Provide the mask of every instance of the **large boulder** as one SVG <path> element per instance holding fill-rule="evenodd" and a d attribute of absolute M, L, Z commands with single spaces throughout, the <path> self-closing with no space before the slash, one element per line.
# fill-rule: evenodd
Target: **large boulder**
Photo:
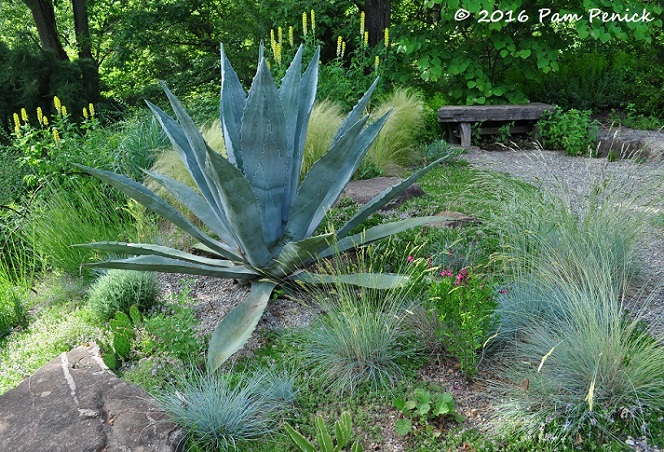
<path fill-rule="evenodd" d="M 345 198 L 349 198 L 355 201 L 359 204 L 365 204 L 386 189 L 404 180 L 397 177 L 377 177 L 371 179 L 350 181 L 340 195 L 339 199 Z M 416 197 L 423 196 L 425 193 L 419 185 L 415 183 L 409 186 L 406 190 L 385 206 L 380 210 L 389 210 L 411 198 Z"/>
<path fill-rule="evenodd" d="M 87 347 L 79 347 L 52 360 L 15 388 L 0 396 L 0 450 L 7 452 L 24 452 L 47 451 L 51 452 L 92 451 L 117 452 L 168 452 L 182 450 L 184 443 L 182 430 L 168 420 L 166 414 L 156 409 L 150 396 L 143 390 L 119 379 L 104 365 L 97 346 L 93 344 Z"/>

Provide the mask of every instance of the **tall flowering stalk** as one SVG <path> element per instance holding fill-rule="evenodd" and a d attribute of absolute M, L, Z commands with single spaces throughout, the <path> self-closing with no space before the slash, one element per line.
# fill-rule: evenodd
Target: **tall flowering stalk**
<path fill-rule="evenodd" d="M 306 13 L 302 13 L 302 20 L 303 36 L 307 36 L 307 15 Z"/>
<path fill-rule="evenodd" d="M 293 26 L 289 26 L 288 31 L 288 37 L 289 43 L 291 47 L 294 46 L 294 30 Z"/>
<path fill-rule="evenodd" d="M 389 32 L 389 28 L 385 28 L 384 33 L 384 45 L 387 50 L 389 48 L 390 40 Z"/>
<path fill-rule="evenodd" d="M 365 34 L 365 13 L 362 11 L 360 14 L 360 36 L 363 38 Z"/>

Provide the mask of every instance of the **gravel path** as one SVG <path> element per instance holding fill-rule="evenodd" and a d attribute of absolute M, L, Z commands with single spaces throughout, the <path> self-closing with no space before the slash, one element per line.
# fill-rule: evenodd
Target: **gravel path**
<path fill-rule="evenodd" d="M 602 159 L 571 157 L 557 151 L 525 150 L 487 151 L 474 147 L 461 157 L 476 167 L 507 173 L 524 181 L 541 184 L 560 196 L 568 197 L 573 206 L 582 205 L 590 190 L 598 182 L 607 177 L 618 182 L 626 189 L 635 193 L 639 190 L 644 190 L 646 194 L 639 200 L 640 208 L 656 213 L 664 212 L 664 162 L 654 163 L 636 163 L 630 160 L 612 162 Z M 640 242 L 638 252 L 642 272 L 640 286 L 644 294 L 652 294 L 652 300 L 645 309 L 645 319 L 660 337 L 664 337 L 664 229 L 649 225 Z"/>

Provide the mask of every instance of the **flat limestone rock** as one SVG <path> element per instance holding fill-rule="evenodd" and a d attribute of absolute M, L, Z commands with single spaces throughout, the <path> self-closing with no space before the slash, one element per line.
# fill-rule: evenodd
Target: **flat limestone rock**
<path fill-rule="evenodd" d="M 378 177 L 370 179 L 350 181 L 340 195 L 339 199 L 346 198 L 350 198 L 360 204 L 365 204 L 386 189 L 404 180 L 397 177 Z M 415 183 L 410 186 L 397 197 L 380 210 L 389 210 L 411 198 L 416 197 L 423 196 L 425 193 L 419 185 Z"/>
<path fill-rule="evenodd" d="M 104 365 L 97 346 L 93 344 L 88 347 L 79 347 L 52 360 L 15 388 L 0 396 L 0 449 L 5 452 L 70 452 L 74 451 L 135 452 L 162 452 L 181 451 L 184 444 L 182 430 L 167 418 L 166 414 L 155 408 L 151 397 L 142 389 L 121 380 Z"/>

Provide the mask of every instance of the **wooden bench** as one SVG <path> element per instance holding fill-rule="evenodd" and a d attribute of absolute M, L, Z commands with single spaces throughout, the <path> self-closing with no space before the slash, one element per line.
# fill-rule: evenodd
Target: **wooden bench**
<path fill-rule="evenodd" d="M 441 107 L 438 111 L 438 122 L 447 126 L 450 143 L 460 143 L 462 147 L 468 147 L 471 143 L 472 127 L 479 123 L 479 134 L 497 134 L 501 126 L 512 123 L 510 127 L 510 133 L 523 133 L 530 132 L 534 140 L 538 139 L 536 123 L 544 111 L 555 111 L 555 107 L 551 105 L 542 103 L 530 103 L 521 105 L 494 105 L 450 106 Z"/>

